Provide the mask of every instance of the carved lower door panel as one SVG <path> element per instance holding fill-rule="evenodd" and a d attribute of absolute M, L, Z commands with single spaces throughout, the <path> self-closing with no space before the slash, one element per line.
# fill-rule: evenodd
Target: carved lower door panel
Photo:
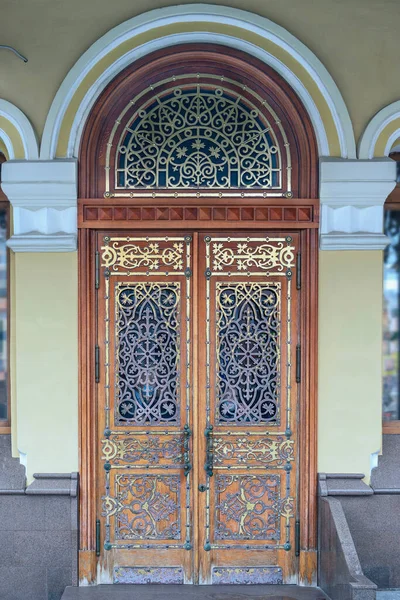
<path fill-rule="evenodd" d="M 297 560 L 295 554 L 296 488 L 296 384 L 295 361 L 297 337 L 296 318 L 296 285 L 293 281 L 298 236 L 277 235 L 263 236 L 254 234 L 203 235 L 201 249 L 203 280 L 200 295 L 204 299 L 200 321 L 205 323 L 205 336 L 200 363 L 206 365 L 200 375 L 199 388 L 202 424 L 205 434 L 201 441 L 200 456 L 205 456 L 205 466 L 202 477 L 201 524 L 204 542 L 201 549 L 200 578 L 201 583 L 297 583 Z"/>
<path fill-rule="evenodd" d="M 97 322 L 96 358 L 97 422 L 99 445 L 98 476 L 98 582 L 131 583 L 296 583 L 297 563 L 295 541 L 297 463 L 296 459 L 297 387 L 296 383 L 297 295 L 294 272 L 299 235 L 245 233 L 225 235 L 189 232 L 168 235 L 98 233 L 96 250 Z"/>

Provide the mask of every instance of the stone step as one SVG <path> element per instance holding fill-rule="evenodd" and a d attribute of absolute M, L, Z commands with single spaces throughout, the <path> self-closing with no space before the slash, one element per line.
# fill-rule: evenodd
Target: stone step
<path fill-rule="evenodd" d="M 125 584 L 123 585 L 103 585 L 88 587 L 67 587 L 61 600 L 170 600 L 282 600 L 330 600 L 319 588 L 308 588 L 296 586 L 278 585 L 217 585 L 211 586 L 169 585 L 137 585 Z"/>

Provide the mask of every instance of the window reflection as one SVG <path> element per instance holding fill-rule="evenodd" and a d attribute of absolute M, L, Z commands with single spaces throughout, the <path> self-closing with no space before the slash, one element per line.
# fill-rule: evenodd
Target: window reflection
<path fill-rule="evenodd" d="M 390 241 L 384 253 L 384 297 L 383 330 L 383 421 L 400 420 L 400 379 L 399 374 L 400 370 L 399 333 L 400 293 L 400 211 L 388 210 L 385 214 L 385 232 Z"/>

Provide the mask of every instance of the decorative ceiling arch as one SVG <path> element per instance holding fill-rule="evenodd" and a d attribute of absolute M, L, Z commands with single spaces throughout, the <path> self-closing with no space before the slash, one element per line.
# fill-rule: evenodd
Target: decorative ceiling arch
<path fill-rule="evenodd" d="M 306 108 L 313 125 L 318 145 L 319 155 L 355 158 L 356 154 L 354 136 L 349 113 L 338 88 L 326 69 L 316 56 L 301 42 L 287 31 L 269 20 L 242 10 L 204 4 L 190 4 L 183 6 L 175 6 L 151 11 L 127 21 L 111 30 L 91 46 L 77 62 L 68 74 L 57 92 L 48 115 L 44 131 L 41 149 L 41 158 L 46 159 L 77 156 L 84 125 L 94 103 L 109 82 L 131 63 L 154 51 L 183 43 L 208 43 L 219 44 L 244 51 L 269 65 L 281 75 L 297 93 Z"/>
<path fill-rule="evenodd" d="M 400 100 L 385 107 L 374 116 L 366 128 L 359 142 L 359 159 L 370 159 L 378 157 L 388 156 L 394 145 L 399 143 L 400 139 Z"/>
<path fill-rule="evenodd" d="M 6 157 L 8 160 L 17 159 L 38 160 L 39 156 L 37 139 L 31 123 L 22 111 L 14 105 L 6 100 L 0 99 L 0 138 L 2 145 L 6 152 Z"/>

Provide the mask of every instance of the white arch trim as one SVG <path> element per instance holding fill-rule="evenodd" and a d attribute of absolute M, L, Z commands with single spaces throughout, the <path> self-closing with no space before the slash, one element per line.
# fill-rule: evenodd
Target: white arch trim
<path fill-rule="evenodd" d="M 11 103 L 0 98 L 0 116 L 8 120 L 16 129 L 21 139 L 25 155 L 24 158 L 28 160 L 37 160 L 39 157 L 39 151 L 37 139 L 33 128 L 29 120 L 21 110 Z M 15 153 L 14 144 L 12 140 L 4 131 L 0 131 L 0 135 L 7 149 L 9 155 L 9 159 L 15 159 Z"/>
<path fill-rule="evenodd" d="M 4 130 L 0 128 L 0 139 L 4 144 L 7 151 L 7 160 L 11 160 L 15 158 L 14 147 L 10 137 L 8 135 Z"/>
<path fill-rule="evenodd" d="M 203 4 L 191 4 L 183 6 L 175 6 L 151 11 L 127 21 L 111 30 L 91 46 L 76 63 L 62 83 L 54 99 L 45 124 L 40 155 L 42 159 L 55 159 L 59 135 L 64 115 L 75 93 L 86 76 L 99 61 L 121 44 L 138 35 L 160 27 L 179 23 L 200 22 L 216 23 L 238 27 L 254 33 L 272 42 L 290 54 L 306 71 L 317 85 L 331 112 L 339 140 L 342 158 L 354 158 L 356 154 L 354 135 L 349 113 L 338 88 L 326 69 L 316 56 L 301 42 L 286 30 L 267 19 L 246 11 L 226 7 Z M 329 155 L 327 136 L 322 118 L 311 96 L 297 76 L 282 62 L 262 48 L 238 38 L 225 35 L 200 31 L 196 33 L 171 35 L 156 39 L 132 50 L 113 63 L 88 90 L 76 113 L 70 134 L 68 145 L 68 157 L 76 156 L 84 123 L 92 105 L 107 83 L 132 61 L 154 50 L 188 41 L 197 42 L 205 41 L 222 44 L 244 50 L 257 57 L 277 70 L 298 93 L 308 111 L 314 126 L 318 142 L 320 155 Z"/>
<path fill-rule="evenodd" d="M 369 123 L 360 139 L 359 146 L 359 159 L 370 159 L 374 158 L 376 145 L 381 133 L 389 124 L 397 119 L 400 119 L 400 100 L 385 107 L 374 116 Z M 399 128 L 390 135 L 385 145 L 384 156 L 388 155 L 393 144 L 398 137 L 400 137 L 400 128 Z"/>

